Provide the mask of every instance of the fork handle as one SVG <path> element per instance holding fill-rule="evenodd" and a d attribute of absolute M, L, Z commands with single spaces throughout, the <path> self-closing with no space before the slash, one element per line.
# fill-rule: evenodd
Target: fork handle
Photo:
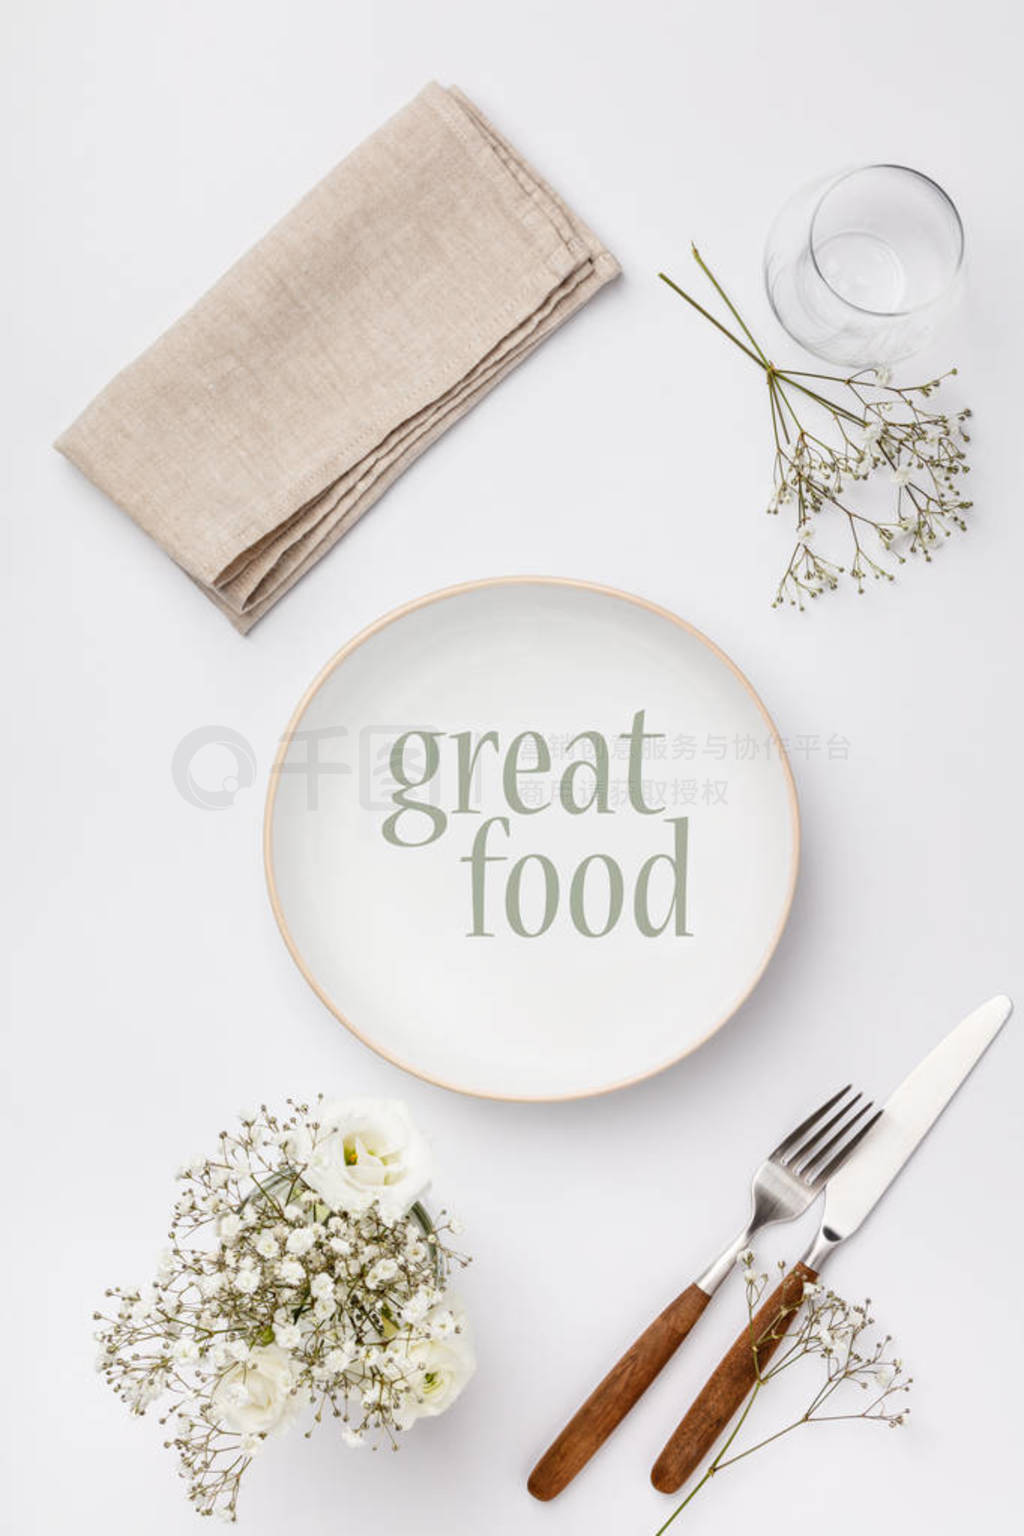
<path fill-rule="evenodd" d="M 658 1490 L 670 1494 L 678 1490 L 700 1463 L 756 1383 L 755 1348 L 756 1343 L 757 1363 L 762 1366 L 770 1359 L 784 1335 L 803 1296 L 805 1285 L 816 1282 L 817 1273 L 801 1261 L 797 1263 L 763 1305 L 720 1363 L 661 1452 L 651 1472 L 651 1481 Z"/>
<path fill-rule="evenodd" d="M 541 1500 L 550 1500 L 560 1493 L 596 1452 L 660 1372 L 703 1313 L 711 1297 L 695 1282 L 679 1295 L 642 1334 L 603 1379 L 534 1467 L 527 1484 L 530 1494 Z"/>

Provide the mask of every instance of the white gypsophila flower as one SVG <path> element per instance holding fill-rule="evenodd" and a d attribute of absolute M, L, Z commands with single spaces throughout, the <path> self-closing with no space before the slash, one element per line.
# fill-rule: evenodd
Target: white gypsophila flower
<path fill-rule="evenodd" d="M 230 1342 L 227 1346 L 227 1353 L 229 1357 L 240 1363 L 246 1362 L 250 1358 L 251 1348 L 245 1340 L 237 1339 Z"/>
<path fill-rule="evenodd" d="M 257 1290 L 261 1282 L 261 1277 L 259 1272 L 256 1268 L 249 1265 L 245 1265 L 239 1268 L 233 1279 L 233 1286 L 236 1291 L 244 1295 L 251 1295 Z"/>
<path fill-rule="evenodd" d="M 341 1431 L 341 1436 L 345 1444 L 351 1448 L 356 1449 L 363 1447 L 366 1444 L 364 1435 L 359 1431 L 345 1424 Z"/>
<path fill-rule="evenodd" d="M 274 1334 L 275 1342 L 285 1349 L 293 1349 L 301 1345 L 302 1335 L 301 1330 L 293 1321 L 274 1324 Z"/>
<path fill-rule="evenodd" d="M 316 1244 L 316 1235 L 311 1226 L 296 1227 L 290 1232 L 285 1243 L 286 1251 L 290 1254 L 296 1256 L 305 1256 Z"/>
<path fill-rule="evenodd" d="M 809 544 L 813 541 L 815 533 L 815 525 L 808 519 L 799 526 L 796 536 L 798 542 L 804 544 Z"/>
<path fill-rule="evenodd" d="M 310 1290 L 314 1298 L 333 1297 L 334 1293 L 334 1280 L 328 1273 L 322 1272 L 315 1276 L 311 1283 Z"/>
<path fill-rule="evenodd" d="M 459 1332 L 451 1331 L 446 1336 L 415 1340 L 404 1345 L 401 1351 L 410 1385 L 410 1398 L 403 1406 L 403 1416 L 410 1419 L 441 1414 L 456 1400 L 475 1371 L 475 1358 L 464 1315 L 460 1312 L 457 1316 Z"/>
<path fill-rule="evenodd" d="M 892 369 L 887 366 L 878 366 L 874 368 L 875 381 L 879 386 L 884 387 L 891 385 L 893 376 Z"/>
<path fill-rule="evenodd" d="M 325 1358 L 324 1364 L 331 1373 L 342 1374 L 354 1361 L 356 1354 L 355 1348 L 349 1341 L 344 1344 L 329 1351 Z"/>
<path fill-rule="evenodd" d="M 254 1245 L 256 1253 L 266 1259 L 272 1259 L 278 1256 L 280 1247 L 277 1239 L 271 1231 L 263 1231 L 257 1238 Z"/>
<path fill-rule="evenodd" d="M 401 1101 L 358 1098 L 323 1105 L 317 1115 L 320 1131 L 316 1143 L 303 1150 L 306 1161 L 303 1177 L 332 1210 L 360 1212 L 377 1203 L 383 1220 L 393 1223 L 408 1210 L 429 1183 L 433 1167 L 430 1151 Z"/>
<path fill-rule="evenodd" d="M 384 1257 L 377 1260 L 371 1267 L 366 1276 L 366 1281 L 369 1286 L 376 1289 L 381 1287 L 396 1276 L 398 1272 L 397 1262 L 393 1258 Z"/>
<path fill-rule="evenodd" d="M 186 1337 L 182 1337 L 176 1341 L 171 1351 L 172 1357 L 176 1362 L 185 1364 L 195 1362 L 199 1357 L 199 1349 L 194 1339 Z"/>
<path fill-rule="evenodd" d="M 321 1323 L 325 1322 L 333 1316 L 337 1308 L 336 1299 L 332 1296 L 319 1297 L 313 1304 L 313 1315 L 316 1322 Z"/>
<path fill-rule="evenodd" d="M 428 1313 L 432 1304 L 432 1298 L 428 1291 L 421 1289 L 412 1295 L 402 1307 L 401 1316 L 402 1321 L 412 1324 L 420 1322 Z"/>
<path fill-rule="evenodd" d="M 241 1232 L 243 1224 L 241 1217 L 234 1211 L 220 1218 L 219 1231 L 221 1238 L 225 1241 L 232 1241 Z"/>
<path fill-rule="evenodd" d="M 892 482 L 899 487 L 904 487 L 909 484 L 912 478 L 912 469 L 904 465 L 896 467 L 892 472 Z"/>
<path fill-rule="evenodd" d="M 303 1266 L 297 1259 L 290 1257 L 282 1260 L 277 1266 L 277 1273 L 282 1280 L 289 1284 L 301 1284 L 305 1277 L 305 1270 Z"/>
<path fill-rule="evenodd" d="M 246 1361 L 240 1362 L 223 1376 L 213 1392 L 211 1403 L 216 1419 L 237 1433 L 264 1434 L 284 1428 L 302 1405 L 296 1392 L 297 1374 L 292 1357 L 277 1344 L 252 1348 Z"/>

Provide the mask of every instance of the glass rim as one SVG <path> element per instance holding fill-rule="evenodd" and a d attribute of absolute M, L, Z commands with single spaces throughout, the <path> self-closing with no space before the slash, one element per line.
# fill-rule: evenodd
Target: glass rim
<path fill-rule="evenodd" d="M 930 176 L 909 166 L 893 162 L 875 162 L 854 167 L 834 177 L 819 195 L 813 209 L 808 230 L 807 245 L 813 268 L 822 283 L 843 305 L 857 313 L 879 319 L 894 319 L 920 313 L 941 300 L 955 282 L 963 267 L 965 248 L 965 231 L 959 211 L 952 198 L 941 185 Z M 915 178 L 933 188 L 951 213 L 958 243 L 956 258 L 948 280 L 940 292 L 926 302 L 912 307 L 887 310 L 875 310 L 855 303 L 840 292 L 826 277 L 818 261 L 815 246 L 815 230 L 818 218 L 826 198 L 841 185 L 853 177 L 875 170 L 894 170 Z"/>

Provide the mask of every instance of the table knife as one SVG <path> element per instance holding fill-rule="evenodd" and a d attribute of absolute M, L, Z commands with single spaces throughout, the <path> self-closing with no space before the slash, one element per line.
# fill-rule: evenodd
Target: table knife
<path fill-rule="evenodd" d="M 758 1361 L 762 1365 L 771 1357 L 801 1301 L 805 1285 L 816 1282 L 820 1269 L 836 1247 L 860 1227 L 1008 1018 L 1013 1008 L 1009 997 L 995 996 L 972 1013 L 939 1044 L 899 1086 L 884 1106 L 881 1117 L 840 1171 L 828 1181 L 821 1227 L 807 1252 L 765 1302 L 719 1365 L 662 1451 L 650 1474 L 654 1486 L 667 1494 L 677 1491 L 701 1462 L 755 1384 L 756 1374 L 752 1339 L 757 1341 Z"/>

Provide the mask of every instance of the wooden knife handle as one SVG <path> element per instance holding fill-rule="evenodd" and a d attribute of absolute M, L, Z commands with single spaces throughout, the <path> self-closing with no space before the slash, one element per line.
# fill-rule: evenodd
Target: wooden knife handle
<path fill-rule="evenodd" d="M 536 1465 L 528 1480 L 529 1493 L 541 1500 L 550 1500 L 560 1493 L 602 1445 L 669 1360 L 704 1311 L 711 1297 L 693 1283 L 658 1316 L 598 1385 Z"/>
<path fill-rule="evenodd" d="M 747 1329 L 739 1336 L 666 1444 L 652 1470 L 651 1481 L 658 1490 L 670 1494 L 678 1490 L 703 1459 L 755 1384 L 756 1376 L 753 1343 L 757 1341 L 757 1361 L 763 1366 L 771 1357 L 785 1333 L 802 1298 L 805 1285 L 818 1279 L 815 1272 L 799 1261 L 760 1308 Z"/>

